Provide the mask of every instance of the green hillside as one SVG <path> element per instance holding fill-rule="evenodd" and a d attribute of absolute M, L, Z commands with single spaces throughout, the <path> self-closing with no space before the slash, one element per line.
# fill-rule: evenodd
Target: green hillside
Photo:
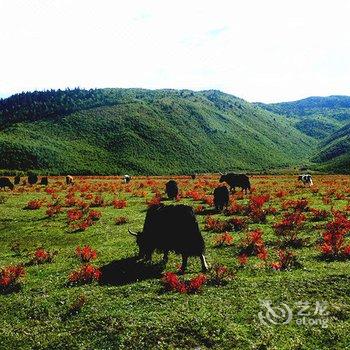
<path fill-rule="evenodd" d="M 321 164 L 320 168 L 329 172 L 339 172 L 350 173 L 350 123 L 345 126 L 339 130 L 335 132 L 329 137 L 321 143 L 320 148 L 317 154 L 314 158 L 313 161 Z"/>
<path fill-rule="evenodd" d="M 311 97 L 297 101 L 268 104 L 256 103 L 259 107 L 271 112 L 286 116 L 298 130 L 309 136 L 319 141 L 316 152 L 313 156 L 311 160 L 316 163 L 317 169 L 329 172 L 333 172 L 350 173 L 350 96 L 330 96 L 328 97 Z"/>
<path fill-rule="evenodd" d="M 0 160 L 0 169 L 35 169 L 52 173 L 115 174 L 130 172 L 134 174 L 160 174 L 230 170 L 261 170 L 271 168 L 284 167 L 303 163 L 312 153 L 315 141 L 292 127 L 290 121 L 259 108 L 239 98 L 216 91 L 160 90 L 126 89 L 106 89 L 84 90 L 75 90 L 23 93 L 0 101 L 0 148 L 2 156 Z"/>
<path fill-rule="evenodd" d="M 255 104 L 271 112 L 287 116 L 294 124 L 297 129 L 306 134 L 317 139 L 327 138 L 330 134 L 338 130 L 343 126 L 350 122 L 350 96 L 331 96 L 327 97 L 311 97 L 296 101 L 267 104 L 259 103 Z"/>

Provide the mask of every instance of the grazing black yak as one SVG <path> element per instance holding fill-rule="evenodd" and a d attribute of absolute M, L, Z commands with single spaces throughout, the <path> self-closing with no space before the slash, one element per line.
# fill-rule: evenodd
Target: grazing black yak
<path fill-rule="evenodd" d="M 14 184 L 16 185 L 20 184 L 20 179 L 21 181 L 20 175 L 16 175 L 14 179 Z"/>
<path fill-rule="evenodd" d="M 31 185 L 33 185 L 37 183 L 38 181 L 38 177 L 35 173 L 29 172 L 28 175 L 28 183 Z"/>
<path fill-rule="evenodd" d="M 194 173 L 195 174 L 191 174 L 191 179 L 193 179 L 193 181 L 196 177 L 196 174 Z"/>
<path fill-rule="evenodd" d="M 178 188 L 177 182 L 175 180 L 171 180 L 166 183 L 166 187 L 165 191 L 169 199 L 176 199 L 177 196 L 179 191 Z"/>
<path fill-rule="evenodd" d="M 41 185 L 46 186 L 48 185 L 48 177 L 46 176 L 44 177 L 42 177 L 40 183 Z"/>
<path fill-rule="evenodd" d="M 1 177 L 0 180 L 0 187 L 1 189 L 5 189 L 7 187 L 11 190 L 15 189 L 13 184 L 10 180 L 9 178 L 5 177 Z"/>
<path fill-rule="evenodd" d="M 67 185 L 71 185 L 74 184 L 74 180 L 72 176 L 71 175 L 67 175 L 66 178 L 66 183 Z"/>
<path fill-rule="evenodd" d="M 219 180 L 220 184 L 221 182 L 225 182 L 230 186 L 230 190 L 231 192 L 235 192 L 235 187 L 241 187 L 245 192 L 245 194 L 247 194 L 247 190 L 251 191 L 251 187 L 249 179 L 247 175 L 241 174 L 230 173 L 226 174 L 221 174 L 221 176 Z"/>
<path fill-rule="evenodd" d="M 205 244 L 202 236 L 192 207 L 184 205 L 171 205 L 167 206 L 161 204 L 151 206 L 147 212 L 142 232 L 135 233 L 130 230 L 128 232 L 136 237 L 136 241 L 139 248 L 139 253 L 138 258 L 150 261 L 155 250 L 164 253 L 163 260 L 166 265 L 168 258 L 168 253 L 171 251 L 182 255 L 182 262 L 181 271 L 184 272 L 187 266 L 187 261 L 189 256 L 199 256 L 201 261 L 202 269 L 205 272 L 208 268 L 204 254 L 205 248 Z"/>
<path fill-rule="evenodd" d="M 214 205 L 216 210 L 218 211 L 222 211 L 224 207 L 227 207 L 229 202 L 229 191 L 226 186 L 218 186 L 220 187 L 216 187 L 214 191 Z"/>

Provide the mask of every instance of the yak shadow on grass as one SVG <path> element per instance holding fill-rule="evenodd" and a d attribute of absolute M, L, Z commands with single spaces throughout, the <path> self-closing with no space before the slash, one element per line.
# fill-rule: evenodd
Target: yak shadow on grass
<path fill-rule="evenodd" d="M 0 287 L 0 295 L 8 295 L 13 293 L 17 293 L 21 291 L 21 286 L 19 284 L 15 284 L 15 285 L 10 286 L 6 288 L 2 287 Z"/>
<path fill-rule="evenodd" d="M 101 272 L 100 283 L 102 285 L 124 285 L 133 283 L 144 280 L 156 278 L 160 278 L 166 266 L 162 262 L 154 264 L 150 263 L 145 263 L 139 260 L 135 257 L 130 257 L 117 260 L 113 261 L 110 263 L 99 268 Z"/>

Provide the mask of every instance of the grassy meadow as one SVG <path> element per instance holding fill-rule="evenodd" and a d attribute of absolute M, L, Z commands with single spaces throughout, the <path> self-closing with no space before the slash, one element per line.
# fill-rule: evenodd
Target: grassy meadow
<path fill-rule="evenodd" d="M 350 215 L 350 176 L 314 175 L 314 187 L 308 188 L 298 183 L 295 176 L 251 176 L 252 194 L 245 195 L 240 191 L 232 195 L 226 212 L 218 213 L 213 210 L 212 193 L 218 182 L 218 175 L 202 175 L 193 180 L 188 177 L 173 177 L 178 183 L 181 194 L 175 203 L 167 199 L 164 193 L 165 183 L 171 177 L 134 177 L 129 184 L 122 183 L 121 177 L 76 177 L 74 185 L 66 186 L 63 177 L 50 177 L 48 186 L 17 185 L 13 191 L 0 191 L 0 267 L 4 279 L 6 266 L 20 266 L 25 274 L 8 286 L 0 280 L 0 349 L 345 349 L 350 348 L 350 227 L 347 219 Z M 161 266 L 162 254 L 153 254 L 153 263 L 145 266 L 140 263 L 133 265 L 132 257 L 138 253 L 135 238 L 128 234 L 128 229 L 141 230 L 148 205 L 160 202 L 167 204 L 181 203 L 193 206 L 206 244 L 206 258 L 212 269 L 206 275 L 206 282 L 194 293 L 183 293 L 165 288 L 162 276 L 164 272 L 177 272 L 182 257 L 171 253 L 167 267 Z M 90 283 L 68 283 L 73 271 L 84 265 L 76 254 L 76 247 L 89 246 L 97 252 L 97 257 L 88 263 L 101 270 L 101 275 Z M 258 314 L 265 310 L 260 302 L 269 300 L 274 307 L 287 304 L 294 316 L 287 323 L 281 312 L 273 321 L 261 322 Z M 191 257 L 186 275 L 177 277 L 187 281 L 201 274 L 199 258 Z M 315 320 L 324 320 L 324 326 L 309 323 Z M 314 308 L 321 303 L 326 305 L 323 312 Z M 217 273 L 219 268 L 228 273 L 222 276 Z M 305 324 L 298 325 L 300 318 Z"/>

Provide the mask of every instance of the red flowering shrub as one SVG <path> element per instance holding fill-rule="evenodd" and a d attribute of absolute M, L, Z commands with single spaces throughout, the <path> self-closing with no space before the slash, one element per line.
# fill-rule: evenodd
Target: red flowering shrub
<path fill-rule="evenodd" d="M 19 289 L 21 285 L 21 279 L 25 274 L 25 270 L 23 266 L 21 265 L 12 265 L 4 267 L 0 271 L 0 291 L 3 293 L 14 291 Z"/>
<path fill-rule="evenodd" d="M 282 190 L 278 190 L 280 191 L 276 191 L 276 197 L 280 198 L 285 197 L 288 193 L 289 192 Z"/>
<path fill-rule="evenodd" d="M 77 231 L 84 231 L 88 228 L 93 224 L 93 221 L 91 219 L 87 218 L 79 222 L 71 227 Z"/>
<path fill-rule="evenodd" d="M 224 285 L 226 284 L 235 277 L 235 272 L 224 265 L 216 264 L 210 270 L 208 282 L 210 284 L 219 286 L 220 285 Z"/>
<path fill-rule="evenodd" d="M 203 198 L 203 202 L 208 205 L 212 207 L 213 205 L 214 207 L 214 197 L 212 196 L 204 196 Z"/>
<path fill-rule="evenodd" d="M 101 273 L 99 269 L 90 264 L 84 264 L 78 269 L 70 273 L 68 279 L 70 283 L 73 283 L 78 284 L 76 283 L 83 284 L 90 283 L 94 281 L 98 281 L 100 279 Z"/>
<path fill-rule="evenodd" d="M 203 200 L 203 199 L 205 195 L 202 193 L 197 192 L 199 191 L 194 190 L 190 190 L 185 193 L 185 197 L 191 198 L 195 201 L 199 201 Z"/>
<path fill-rule="evenodd" d="M 52 217 L 56 215 L 61 212 L 62 208 L 60 205 L 53 204 L 49 204 L 48 206 L 48 210 L 47 208 L 46 213 L 48 217 Z"/>
<path fill-rule="evenodd" d="M 249 206 L 249 210 L 253 210 L 256 208 L 262 208 L 265 203 L 269 201 L 270 197 L 269 195 L 261 195 L 257 196 L 252 196 L 250 197 Z"/>
<path fill-rule="evenodd" d="M 83 216 L 83 212 L 81 210 L 74 208 L 73 209 L 69 209 L 67 212 L 67 218 L 69 222 L 80 220 Z"/>
<path fill-rule="evenodd" d="M 126 207 L 127 206 L 127 202 L 126 200 L 122 200 L 114 199 L 112 202 L 113 205 L 115 209 L 121 209 Z"/>
<path fill-rule="evenodd" d="M 242 253 L 243 254 L 239 254 L 238 259 L 240 265 L 243 266 L 247 264 L 248 262 L 248 256 L 246 254 Z"/>
<path fill-rule="evenodd" d="M 196 214 L 198 214 L 202 213 L 205 209 L 206 208 L 202 205 L 198 205 L 198 206 L 194 208 L 195 215 Z"/>
<path fill-rule="evenodd" d="M 174 273 L 170 272 L 165 272 L 167 273 L 164 273 L 162 281 L 164 286 L 165 290 L 170 291 L 178 290 L 181 283 L 181 282 L 178 276 Z"/>
<path fill-rule="evenodd" d="M 332 201 L 330 197 L 328 196 L 324 196 L 322 199 L 323 204 L 327 205 L 331 203 Z"/>
<path fill-rule="evenodd" d="M 343 253 L 344 257 L 349 258 L 350 256 L 350 244 L 346 246 L 344 246 L 343 251 Z"/>
<path fill-rule="evenodd" d="M 269 207 L 265 209 L 265 210 L 267 214 L 271 214 L 273 215 L 277 214 L 278 211 L 277 208 L 273 207 L 274 206 L 269 206 Z"/>
<path fill-rule="evenodd" d="M 228 246 L 232 244 L 233 240 L 233 238 L 231 234 L 227 232 L 224 233 L 216 236 L 214 240 L 214 246 L 217 247 Z"/>
<path fill-rule="evenodd" d="M 68 207 L 72 207 L 76 205 L 77 198 L 74 197 L 74 195 L 68 194 L 65 199 L 65 206 Z"/>
<path fill-rule="evenodd" d="M 132 191 L 131 187 L 129 186 L 131 185 L 129 185 L 125 187 L 124 190 L 126 193 L 131 193 Z"/>
<path fill-rule="evenodd" d="M 32 210 L 36 210 L 41 208 L 42 204 L 43 204 L 41 200 L 30 200 L 27 204 L 26 209 Z"/>
<path fill-rule="evenodd" d="M 322 221 L 326 219 L 330 216 L 330 212 L 326 211 L 328 210 L 320 209 L 310 209 L 313 215 L 312 218 L 313 221 Z"/>
<path fill-rule="evenodd" d="M 222 232 L 229 231 L 231 230 L 232 226 L 228 221 L 224 221 L 219 219 L 216 219 L 210 216 L 206 216 L 205 219 L 205 225 L 204 229 L 208 231 L 218 232 L 218 233 Z"/>
<path fill-rule="evenodd" d="M 277 235 L 282 237 L 287 245 L 292 245 L 299 246 L 302 244 L 302 240 L 297 237 L 299 232 L 302 228 L 306 220 L 305 215 L 298 211 L 293 213 L 285 213 L 283 219 L 279 222 L 273 225 L 273 227 Z"/>
<path fill-rule="evenodd" d="M 30 264 L 37 264 L 50 263 L 53 261 L 54 253 L 51 253 L 43 248 L 37 248 L 33 255 L 32 261 L 31 259 Z"/>
<path fill-rule="evenodd" d="M 285 210 L 294 209 L 294 211 L 307 211 L 309 210 L 308 206 L 309 204 L 307 199 L 301 199 L 297 200 L 289 200 L 282 203 L 282 208 Z"/>
<path fill-rule="evenodd" d="M 326 228 L 328 232 L 340 232 L 344 234 L 344 235 L 350 231 L 350 222 L 346 217 L 345 215 L 340 212 L 334 212 L 333 215 L 334 219 L 326 224 Z"/>
<path fill-rule="evenodd" d="M 156 195 L 153 197 L 148 201 L 146 201 L 146 202 L 149 208 L 150 207 L 154 205 L 159 205 L 161 203 L 162 197 L 158 195 Z"/>
<path fill-rule="evenodd" d="M 88 221 L 89 219 L 95 221 L 99 220 L 101 218 L 102 214 L 100 211 L 96 210 L 91 210 L 88 215 L 88 219 L 87 217 Z"/>
<path fill-rule="evenodd" d="M 238 192 L 234 193 L 234 198 L 237 200 L 241 200 L 245 197 L 244 196 L 243 190 L 242 192 Z M 255 189 L 251 188 L 251 192 L 254 192 L 254 190 Z"/>
<path fill-rule="evenodd" d="M 251 222 L 256 223 L 262 223 L 266 222 L 266 217 L 268 213 L 266 210 L 262 209 L 259 209 L 257 208 L 251 211 L 250 211 L 248 215 L 251 220 Z"/>
<path fill-rule="evenodd" d="M 249 204 L 247 208 L 247 214 L 253 223 L 262 223 L 266 221 L 267 211 L 263 209 L 264 204 L 268 201 L 269 201 L 269 195 L 261 195 L 259 196 L 252 196 L 251 195 Z"/>
<path fill-rule="evenodd" d="M 86 210 L 80 210 L 75 208 L 67 210 L 67 215 L 68 223 L 73 230 L 78 231 L 83 231 L 85 230 L 92 225 L 93 225 L 94 221 L 98 221 L 101 216 L 102 215 L 100 211 L 94 210 L 90 211 Z"/>
<path fill-rule="evenodd" d="M 310 190 L 313 194 L 317 194 L 319 192 L 319 188 L 317 187 L 311 187 Z"/>
<path fill-rule="evenodd" d="M 234 199 L 232 199 L 228 208 L 227 207 L 225 213 L 228 215 L 241 214 L 245 211 L 245 207 L 243 205 L 236 203 L 238 202 Z"/>
<path fill-rule="evenodd" d="M 331 197 L 335 195 L 336 191 L 336 189 L 334 188 L 330 188 L 326 191 L 325 196 L 327 197 Z"/>
<path fill-rule="evenodd" d="M 55 193 L 57 191 L 55 189 L 50 187 L 46 187 L 44 190 L 47 194 L 51 195 Z"/>
<path fill-rule="evenodd" d="M 116 225 L 122 225 L 128 222 L 128 219 L 126 217 L 122 216 L 118 217 L 115 220 Z"/>
<path fill-rule="evenodd" d="M 146 197 L 147 193 L 148 192 L 144 191 L 136 190 L 138 191 L 134 191 L 133 194 L 134 197 Z"/>
<path fill-rule="evenodd" d="M 156 187 L 153 187 L 151 190 L 151 191 L 154 195 L 154 196 L 158 197 L 162 197 L 162 195 L 160 189 Z"/>
<path fill-rule="evenodd" d="M 293 268 L 299 267 L 301 266 L 293 252 L 285 250 L 279 250 L 278 252 L 278 256 L 279 260 L 271 263 L 271 265 L 272 269 L 277 270 L 290 270 Z"/>
<path fill-rule="evenodd" d="M 235 231 L 240 231 L 246 229 L 248 225 L 247 220 L 244 218 L 234 217 L 230 219 L 229 218 L 229 222 Z"/>
<path fill-rule="evenodd" d="M 187 293 L 195 293 L 201 290 L 202 287 L 205 283 L 207 279 L 205 275 L 203 274 L 199 274 L 197 277 L 193 278 L 189 281 L 187 283 L 185 282 Z"/>
<path fill-rule="evenodd" d="M 93 199 L 90 204 L 91 207 L 103 207 L 104 205 L 104 200 L 102 196 L 100 195 L 96 195 Z"/>
<path fill-rule="evenodd" d="M 350 248 L 345 243 L 345 236 L 350 230 L 350 221 L 342 214 L 336 212 L 332 221 L 328 222 L 326 226 L 326 230 L 323 234 L 323 242 L 320 248 L 322 253 L 324 257 L 331 258 L 335 258 L 348 257 Z"/>
<path fill-rule="evenodd" d="M 259 229 L 255 230 L 247 233 L 247 234 L 244 240 L 242 241 L 240 255 L 253 256 L 258 256 L 261 260 L 266 260 L 268 256 L 267 248 L 266 250 L 265 244 L 262 237 L 263 233 L 263 231 Z"/>
<path fill-rule="evenodd" d="M 89 203 L 82 200 L 77 200 L 75 204 L 76 206 L 82 210 L 87 210 L 89 207 L 90 206 Z"/>
<path fill-rule="evenodd" d="M 89 262 L 92 260 L 96 259 L 97 255 L 97 254 L 96 250 L 93 250 L 89 245 L 85 245 L 85 246 L 81 248 L 80 246 L 77 247 L 75 251 L 76 256 L 83 262 Z"/>
<path fill-rule="evenodd" d="M 185 281 L 181 279 L 175 274 L 171 272 L 167 272 L 163 274 L 162 282 L 165 290 L 170 291 L 176 291 L 180 293 L 187 293 L 187 294 L 199 292 L 207 279 L 205 275 L 200 274 L 196 277 L 189 280 L 190 281 Z"/>
<path fill-rule="evenodd" d="M 337 200 L 342 200 L 346 198 L 345 194 L 341 193 L 336 193 L 335 196 Z"/>

